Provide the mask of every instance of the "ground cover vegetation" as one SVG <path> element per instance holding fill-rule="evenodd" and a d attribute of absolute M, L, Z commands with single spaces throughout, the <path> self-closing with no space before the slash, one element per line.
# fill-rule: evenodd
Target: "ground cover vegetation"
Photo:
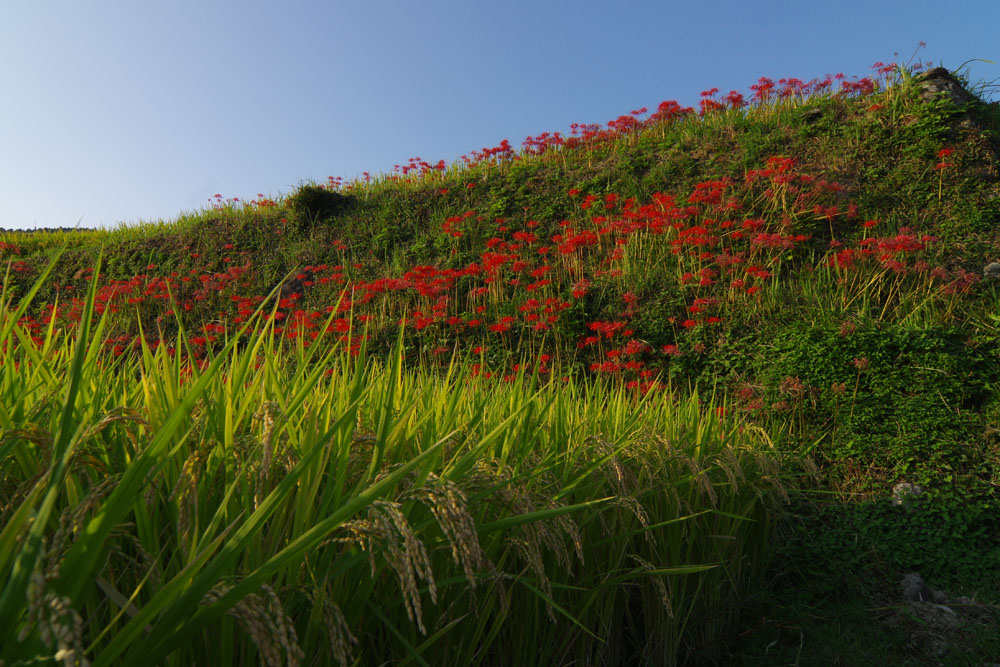
<path fill-rule="evenodd" d="M 169 222 L 102 231 L 4 235 L 0 391 L 0 567 L 4 665 L 44 659 L 101 664 L 293 663 L 536 664 L 977 664 L 1000 649 L 991 602 L 1000 599 L 997 434 L 1000 322 L 996 271 L 983 268 L 1000 257 L 1000 115 L 959 72 L 946 77 L 973 93 L 966 101 L 928 93 L 923 68 L 879 63 L 869 78 L 759 80 L 748 93 L 705 91 L 697 109 L 667 102 L 614 119 L 474 151 L 453 165 L 414 157 L 388 175 L 304 185 L 288 197 L 243 202 L 218 196 L 206 210 Z M 899 576 L 913 571 L 986 611 L 947 632 L 915 632 L 922 620 L 899 597 Z"/>

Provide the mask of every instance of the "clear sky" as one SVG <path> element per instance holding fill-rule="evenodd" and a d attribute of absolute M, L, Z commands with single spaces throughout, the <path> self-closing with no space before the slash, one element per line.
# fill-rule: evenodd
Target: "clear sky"
<path fill-rule="evenodd" d="M 874 61 L 907 61 L 923 41 L 915 60 L 956 69 L 969 59 L 989 59 L 999 64 L 970 63 L 973 81 L 1000 81 L 1000 1 L 854 0 L 573 1 L 303 0 L 1 0 L 0 5 L 0 227 L 107 226 L 169 219 L 207 207 L 214 193 L 243 199 L 288 193 L 302 182 L 390 171 L 411 157 L 452 162 L 468 151 L 549 131 L 568 133 L 570 123 L 605 122 L 631 110 L 672 99 L 696 105 L 700 91 L 713 87 L 744 92 L 761 76 L 809 79 L 827 74 L 869 75 Z"/>

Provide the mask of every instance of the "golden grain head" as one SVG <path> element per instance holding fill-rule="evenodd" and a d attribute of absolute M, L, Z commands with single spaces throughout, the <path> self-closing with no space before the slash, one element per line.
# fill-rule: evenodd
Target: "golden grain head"
<path fill-rule="evenodd" d="M 595 448 L 594 458 L 609 457 L 601 468 L 607 479 L 611 481 L 616 490 L 616 494 L 624 496 L 632 494 L 637 483 L 637 479 L 632 470 L 622 464 L 621 459 L 615 452 L 617 448 L 612 443 L 602 438 L 591 436 L 584 441 Z"/>
<path fill-rule="evenodd" d="M 91 513 L 115 487 L 120 479 L 120 475 L 114 475 L 104 480 L 90 489 L 77 505 L 66 507 L 61 514 L 58 527 L 50 542 L 50 546 L 47 552 L 46 578 L 51 580 L 57 576 L 62 557 L 68 549 L 77 535 L 82 529 L 87 518 Z"/>
<path fill-rule="evenodd" d="M 54 651 L 55 656 L 67 667 L 84 667 L 90 664 L 85 656 L 82 643 L 83 621 L 80 615 L 71 605 L 71 601 L 52 592 L 45 592 L 38 597 L 39 603 L 33 605 L 29 603 L 29 610 L 33 607 L 36 612 L 34 619 L 43 643 Z M 33 578 L 33 584 L 44 586 L 46 582 L 40 582 Z"/>
<path fill-rule="evenodd" d="M 578 527 L 575 521 L 571 518 L 569 514 L 562 514 L 555 518 L 556 523 L 561 527 L 563 531 L 570 539 L 580 564 L 584 564 L 584 555 L 581 535 Z"/>
<path fill-rule="evenodd" d="M 427 634 L 422 618 L 422 608 L 417 579 L 423 579 L 428 585 L 431 598 L 434 603 L 437 599 L 437 591 L 429 556 L 426 548 L 413 531 L 402 512 L 398 503 L 386 500 L 378 500 L 369 505 L 368 519 L 375 527 L 372 533 L 384 537 L 377 545 L 380 549 L 380 553 L 397 575 L 403 595 L 404 605 L 411 621 L 416 623 L 421 633 Z"/>
<path fill-rule="evenodd" d="M 673 612 L 668 589 L 663 576 L 654 574 L 650 574 L 647 578 L 651 581 L 656 591 L 660 601 L 666 612 L 669 618 L 673 618 Z M 630 557 L 639 564 L 642 569 L 647 572 L 651 572 L 656 569 L 650 562 L 642 558 L 636 554 L 630 554 Z"/>
<path fill-rule="evenodd" d="M 148 427 L 149 425 L 148 421 L 142 417 L 140 412 L 136 408 L 123 407 L 119 407 L 110 411 L 86 430 L 80 438 L 81 441 L 86 441 L 109 426 L 115 423 L 131 421 L 142 425 Z"/>
<path fill-rule="evenodd" d="M 279 598 L 270 586 L 263 584 L 262 586 L 270 611 L 269 619 L 273 621 L 270 625 L 275 628 L 279 643 L 284 650 L 289 667 L 297 666 L 305 657 L 299 645 L 296 631 L 293 622 L 286 612 Z"/>
<path fill-rule="evenodd" d="M 415 498 L 428 506 L 449 543 L 454 562 L 462 568 L 467 580 L 472 588 L 476 588 L 476 571 L 483 568 L 486 560 L 480 545 L 474 520 L 468 509 L 465 495 L 457 485 L 448 480 L 443 480 L 431 472 L 425 484 L 419 488 L 411 489 L 406 496 Z"/>
<path fill-rule="evenodd" d="M 625 508 L 636 518 L 644 529 L 650 526 L 648 513 L 645 508 L 639 500 L 633 496 L 619 496 L 614 501 L 617 506 Z M 655 547 L 656 543 L 655 537 L 652 530 L 644 530 L 643 535 L 647 542 Z"/>
<path fill-rule="evenodd" d="M 344 615 L 339 606 L 327 597 L 323 591 L 313 590 L 311 597 L 315 604 L 322 600 L 323 629 L 325 629 L 331 652 L 339 664 L 345 667 L 354 663 L 353 646 L 358 644 L 358 640 L 351 631 Z"/>
<path fill-rule="evenodd" d="M 233 617 L 258 649 L 262 663 L 268 667 L 279 667 L 286 662 L 291 667 L 299 665 L 304 658 L 304 654 L 298 644 L 297 637 L 291 621 L 273 590 L 268 585 L 262 585 L 263 595 L 250 594 L 238 601 L 227 611 L 227 615 Z M 222 598 L 231 587 L 225 584 L 220 584 L 208 592 L 202 600 L 202 604 L 212 604 Z"/>
<path fill-rule="evenodd" d="M 168 498 L 168 502 L 176 501 L 178 513 L 177 529 L 180 536 L 187 537 L 191 528 L 191 517 L 196 514 L 198 493 L 197 494 L 198 472 L 202 458 L 202 453 L 197 449 L 185 460 L 175 485 Z"/>
<path fill-rule="evenodd" d="M 514 545 L 523 562 L 528 566 L 535 575 L 541 589 L 550 600 L 553 596 L 551 583 L 544 569 L 544 564 L 538 544 L 529 540 L 513 537 L 507 538 L 506 542 Z M 547 616 L 553 624 L 556 620 L 551 604 L 547 601 L 546 606 Z"/>

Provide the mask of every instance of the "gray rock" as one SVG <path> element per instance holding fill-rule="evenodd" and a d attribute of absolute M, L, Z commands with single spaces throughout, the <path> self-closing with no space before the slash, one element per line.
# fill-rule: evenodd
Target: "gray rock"
<path fill-rule="evenodd" d="M 957 612 L 950 607 L 944 604 L 933 604 L 928 607 L 928 614 L 933 620 L 935 626 L 945 630 L 953 630 L 957 628 L 961 622 Z"/>
<path fill-rule="evenodd" d="M 287 299 L 302 298 L 307 290 L 306 282 L 312 282 L 314 275 L 311 269 L 304 269 L 292 277 L 280 283 L 280 289 L 278 293 L 278 299 Z M 272 290 L 279 285 L 275 285 Z"/>
<path fill-rule="evenodd" d="M 920 88 L 921 99 L 928 102 L 932 101 L 940 95 L 946 95 L 950 101 L 956 105 L 961 106 L 975 99 L 972 95 L 965 90 L 959 82 L 946 68 L 938 67 L 925 72 L 916 79 Z"/>
<path fill-rule="evenodd" d="M 983 272 L 984 278 L 1000 278 L 1000 262 L 991 262 L 985 266 Z"/>
<path fill-rule="evenodd" d="M 910 509 L 914 500 L 924 494 L 924 490 L 921 486 L 912 484 L 908 482 L 900 482 L 893 487 L 891 502 L 893 506 L 901 507 L 905 509 Z"/>
<path fill-rule="evenodd" d="M 903 590 L 903 599 L 909 602 L 926 602 L 932 599 L 933 593 L 925 583 L 918 572 L 905 574 L 901 582 Z"/>
<path fill-rule="evenodd" d="M 995 627 L 995 618 L 991 606 L 978 603 L 973 599 L 965 597 L 952 598 L 944 591 L 932 590 L 926 585 L 919 573 L 913 572 L 903 576 L 901 583 L 905 605 L 892 618 L 894 624 L 901 624 L 906 630 L 909 645 L 915 648 L 927 657 L 940 658 L 952 654 L 956 648 L 965 653 L 970 647 L 969 642 L 975 632 L 990 631 Z M 1000 667 L 997 663 L 978 663 L 982 667 Z M 969 621 L 982 630 L 970 631 Z M 941 664 L 936 660 L 927 664 Z"/>
<path fill-rule="evenodd" d="M 802 118 L 807 124 L 811 124 L 815 122 L 821 118 L 823 114 L 822 110 L 813 106 L 812 108 L 805 109 L 802 113 Z"/>

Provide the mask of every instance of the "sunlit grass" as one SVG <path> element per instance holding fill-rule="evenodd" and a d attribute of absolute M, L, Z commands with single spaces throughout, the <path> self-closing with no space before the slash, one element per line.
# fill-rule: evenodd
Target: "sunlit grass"
<path fill-rule="evenodd" d="M 640 653 L 664 665 L 713 639 L 753 580 L 768 542 L 769 510 L 781 490 L 777 456 L 763 432 L 715 414 L 716 403 L 655 392 L 644 396 L 607 383 L 544 382 L 526 375 L 510 384 L 469 382 L 466 362 L 456 361 L 445 375 L 404 368 L 398 355 L 385 362 L 347 354 L 335 346 L 282 350 L 259 314 L 246 331 L 205 361 L 160 347 L 116 358 L 99 350 L 101 320 L 80 326 L 78 337 L 61 337 L 53 329 L 39 346 L 17 322 L 17 312 L 5 297 L 2 315 L 4 350 L 0 391 L 3 532 L 1 542 L 3 660 L 10 664 L 39 655 L 105 664 L 234 664 L 257 656 L 266 664 L 403 660 L 420 664 L 552 664 L 600 661 Z M 86 299 L 92 311 L 96 278 Z"/>
<path fill-rule="evenodd" d="M 351 199 L 336 215 L 296 206 L 290 199 L 224 200 L 172 222 L 95 231 L 0 235 L 3 267 L 0 403 L 0 576 L 4 661 L 81 654 L 99 664 L 285 662 L 441 664 L 622 664 L 643 657 L 655 664 L 711 657 L 766 560 L 781 469 L 792 494 L 836 501 L 845 518 L 815 540 L 831 545 L 860 498 L 876 503 L 899 479 L 926 486 L 929 508 L 948 512 L 980 502 L 995 482 L 990 415 L 995 415 L 996 285 L 979 279 L 994 234 L 983 230 L 996 188 L 972 173 L 990 164 L 974 135 L 953 143 L 955 166 L 936 170 L 954 111 L 920 101 L 909 71 L 841 90 L 760 81 L 751 103 L 705 91 L 701 112 L 666 103 L 653 113 L 638 110 L 605 126 L 577 126 L 572 137 L 535 137 L 520 151 L 499 146 L 442 168 L 414 160 L 407 171 L 312 189 Z M 800 477 L 789 452 L 810 452 L 822 467 L 821 481 Z M 952 545 L 950 523 L 907 514 L 940 544 Z M 867 552 L 902 519 L 893 516 L 852 547 Z M 922 562 L 922 542 L 892 552 L 896 567 Z M 816 548 L 830 562 L 848 558 L 840 547 Z"/>

